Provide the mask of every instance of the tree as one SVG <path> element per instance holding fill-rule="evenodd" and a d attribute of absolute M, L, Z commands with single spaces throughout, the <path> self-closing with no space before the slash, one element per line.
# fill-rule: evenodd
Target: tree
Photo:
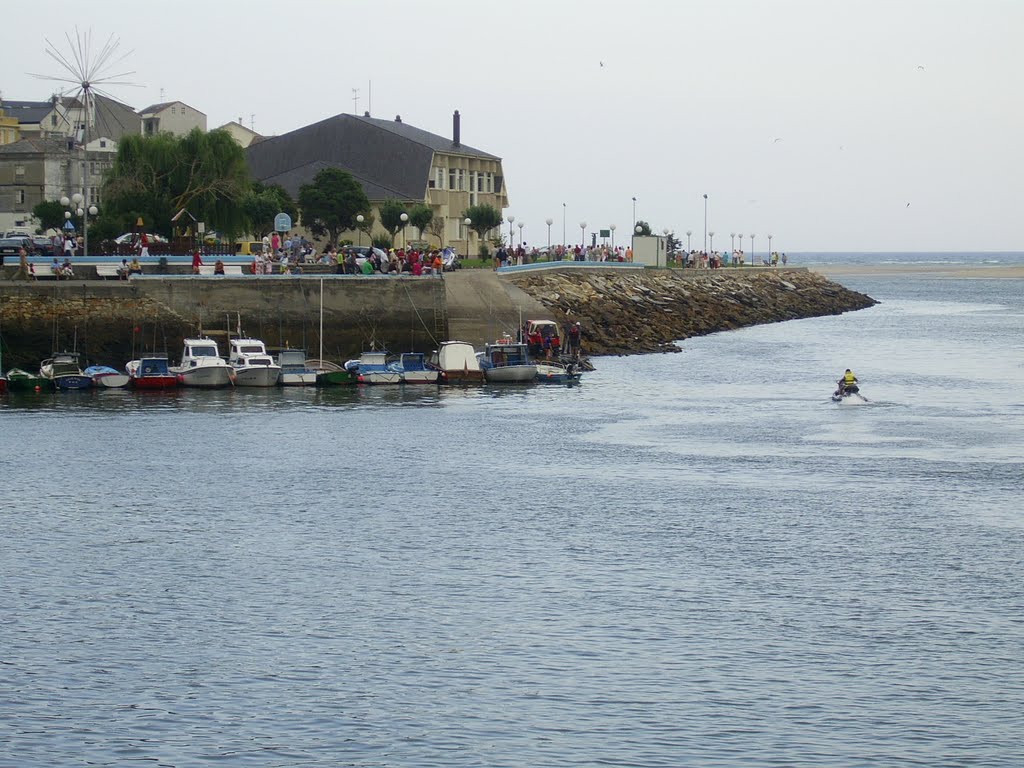
<path fill-rule="evenodd" d="M 379 208 L 380 222 L 382 226 L 391 236 L 393 241 L 405 224 L 401 219 L 402 213 L 407 214 L 405 205 L 400 201 L 393 199 L 383 201 Z"/>
<path fill-rule="evenodd" d="M 645 236 L 649 236 L 652 234 L 652 230 L 650 226 L 646 221 L 638 220 L 634 227 L 634 234 Z M 636 228 L 639 227 L 641 231 L 637 233 Z"/>
<path fill-rule="evenodd" d="M 284 188 L 278 185 L 264 185 L 258 182 L 254 182 L 251 190 L 243 200 L 243 208 L 252 228 L 252 234 L 259 237 L 273 231 L 274 227 L 274 219 L 279 212 L 287 213 L 293 221 L 298 219 L 298 210 L 292 198 Z"/>
<path fill-rule="evenodd" d="M 59 201 L 43 201 L 34 206 L 32 212 L 33 216 L 40 224 L 40 231 L 44 232 L 49 229 L 53 229 L 60 230 L 64 224 L 65 218 L 64 214 L 65 208 L 61 205 Z"/>
<path fill-rule="evenodd" d="M 501 225 L 502 221 L 502 216 L 500 211 L 492 206 L 484 204 L 472 206 L 464 210 L 461 216 L 471 220 L 469 228 L 477 234 L 478 238 L 482 241 L 487 232 Z"/>
<path fill-rule="evenodd" d="M 433 210 L 429 206 L 421 204 L 413 207 L 409 212 L 409 223 L 418 229 L 420 241 L 424 239 L 424 233 L 433 219 L 434 214 Z"/>
<path fill-rule="evenodd" d="M 362 187 L 350 173 L 336 168 L 325 168 L 317 173 L 312 182 L 300 187 L 298 199 L 302 223 L 317 237 L 327 235 L 330 244 L 337 244 L 340 232 L 356 228 L 356 215 L 369 212 L 370 204 Z"/>
<path fill-rule="evenodd" d="M 427 227 L 428 232 L 438 239 L 439 247 L 444 246 L 445 220 L 443 217 L 433 217 Z"/>
<path fill-rule="evenodd" d="M 183 138 L 165 132 L 152 136 L 126 134 L 119 142 L 117 156 L 103 183 L 104 215 L 113 218 L 121 231 L 132 230 L 138 217 L 143 218 L 147 231 L 170 235 L 172 231 L 172 217 L 183 208 L 209 228 L 231 234 L 239 233 L 250 226 L 241 202 L 252 188 L 243 150 L 225 130 L 215 130 L 208 133 L 195 129 Z"/>

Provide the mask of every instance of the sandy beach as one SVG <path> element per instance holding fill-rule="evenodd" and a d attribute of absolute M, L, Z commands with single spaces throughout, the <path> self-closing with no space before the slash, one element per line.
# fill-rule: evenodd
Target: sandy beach
<path fill-rule="evenodd" d="M 810 265 L 807 269 L 829 277 L 837 277 L 855 275 L 893 275 L 902 274 L 919 276 L 926 275 L 963 279 L 1024 279 L 1024 266 L 967 266 L 961 265 L 905 264 L 865 265 L 851 264 L 849 265 Z"/>

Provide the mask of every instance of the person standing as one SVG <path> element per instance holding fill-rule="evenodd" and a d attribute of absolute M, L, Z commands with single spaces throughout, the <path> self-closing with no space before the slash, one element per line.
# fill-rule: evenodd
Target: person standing
<path fill-rule="evenodd" d="M 203 261 L 202 261 L 200 252 L 198 249 L 194 251 L 192 262 L 192 273 L 197 275 L 200 274 L 200 267 L 203 266 Z"/>

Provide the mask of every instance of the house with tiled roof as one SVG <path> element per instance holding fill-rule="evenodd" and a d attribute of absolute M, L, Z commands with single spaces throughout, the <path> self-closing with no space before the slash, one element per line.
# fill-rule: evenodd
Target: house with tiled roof
<path fill-rule="evenodd" d="M 55 96 L 45 101 L 21 101 L 3 100 L 3 106 L 6 116 L 18 119 L 20 137 L 49 138 L 65 137 L 81 140 L 86 122 L 85 107 L 79 99 L 69 96 Z M 115 100 L 94 93 L 89 124 L 90 141 L 93 137 L 102 136 L 116 141 L 126 134 L 136 134 L 140 132 L 141 120 L 132 108 Z"/>
<path fill-rule="evenodd" d="M 426 203 L 445 224 L 443 244 L 466 244 L 475 251 L 475 235 L 472 243 L 463 222 L 462 212 L 471 205 L 490 205 L 500 211 L 509 205 L 501 157 L 462 143 L 460 114 L 455 111 L 451 137 L 441 136 L 403 122 L 399 115 L 392 121 L 362 115 L 340 114 L 279 136 L 267 138 L 248 147 L 246 154 L 253 178 L 263 183 L 280 185 L 296 200 L 302 186 L 312 182 L 316 174 L 324 168 L 337 168 L 348 172 L 361 184 L 374 209 L 373 216 L 379 222 L 379 204 L 391 199 L 412 205 Z M 345 237 L 355 240 L 357 233 L 345 233 Z"/>
<path fill-rule="evenodd" d="M 142 110 L 138 114 L 141 119 L 143 135 L 149 136 L 161 133 L 170 133 L 177 136 L 184 136 L 196 127 L 205 133 L 207 129 L 207 118 L 206 114 L 180 101 L 170 101 L 151 105 Z"/>

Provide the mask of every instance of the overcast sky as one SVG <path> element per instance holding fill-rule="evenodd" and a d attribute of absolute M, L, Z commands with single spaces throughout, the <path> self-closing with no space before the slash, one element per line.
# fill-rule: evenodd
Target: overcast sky
<path fill-rule="evenodd" d="M 22 3 L 16 8 L 17 33 L 6 33 L 0 53 L 1 94 L 11 100 L 44 100 L 57 86 L 26 74 L 61 71 L 45 53 L 47 39 L 66 52 L 65 33 L 90 31 L 95 52 L 114 34 L 127 57 L 108 74 L 128 71 L 137 87 L 109 86 L 111 94 L 138 109 L 159 101 L 181 100 L 207 114 L 210 129 L 239 117 L 265 135 L 279 134 L 342 112 L 354 112 L 353 88 L 359 88 L 358 109 L 450 137 L 454 109 L 461 110 L 463 143 L 503 157 L 512 215 L 525 222 L 524 239 L 544 245 L 550 216 L 552 242 L 561 242 L 564 210 L 568 241 L 579 242 L 581 220 L 589 230 L 615 224 L 620 242 L 636 215 L 656 229 L 691 230 L 693 248 L 704 244 L 704 197 L 716 248 L 730 246 L 729 233 L 755 233 L 759 253 L 772 233 L 776 251 L 930 250 L 1024 250 L 1019 213 L 1024 202 L 1024 44 L 1024 0 L 636 0 L 629 2 L 438 0 L 231 2 L 184 0 L 166 4 L 96 0 L 91 3 Z"/>

